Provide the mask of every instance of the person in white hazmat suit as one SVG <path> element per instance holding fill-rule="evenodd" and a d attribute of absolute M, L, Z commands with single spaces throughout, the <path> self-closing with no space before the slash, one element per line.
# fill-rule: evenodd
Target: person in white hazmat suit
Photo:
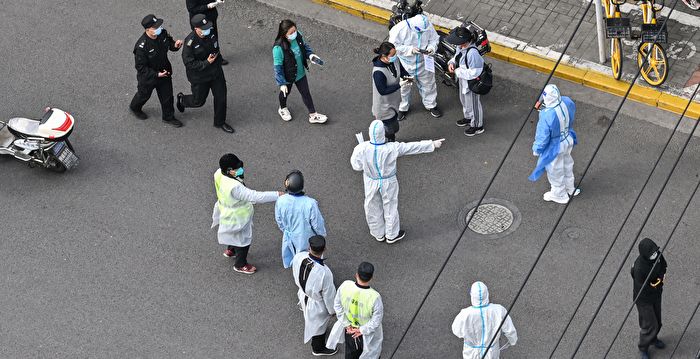
<path fill-rule="evenodd" d="M 342 283 L 337 292 L 334 302 L 334 307 L 338 321 L 334 325 L 330 333 L 326 344 L 327 348 L 336 348 L 337 344 L 345 342 L 345 359 L 377 359 L 381 356 L 383 337 L 383 328 L 382 324 L 384 309 L 380 294 L 368 285 L 374 274 L 374 266 L 367 262 L 362 262 L 358 267 L 354 282 L 348 280 Z"/>
<path fill-rule="evenodd" d="M 309 251 L 303 251 L 296 254 L 292 261 L 292 268 L 294 280 L 298 288 L 299 305 L 304 314 L 305 325 L 304 330 L 304 343 L 311 341 L 312 352 L 313 356 L 325 356 L 337 354 L 337 349 L 326 349 L 326 331 L 331 318 L 335 315 L 334 304 L 336 293 L 332 272 L 324 263 L 323 255 L 326 245 L 325 237 L 319 235 L 315 235 L 308 239 Z"/>
<path fill-rule="evenodd" d="M 470 294 L 472 306 L 462 309 L 452 323 L 452 332 L 458 337 L 463 339 L 463 359 L 479 359 L 486 353 L 485 359 L 498 359 L 502 350 L 509 346 L 514 346 L 517 341 L 517 333 L 510 316 L 506 316 L 507 310 L 502 305 L 490 303 L 488 289 L 483 282 L 477 281 L 472 284 Z M 508 342 L 501 348 L 499 342 L 501 333 L 505 336 Z M 487 353 L 486 349 L 494 336 L 497 336 Z M 501 322 L 505 317 L 505 321 L 500 332 L 496 332 Z"/>
<path fill-rule="evenodd" d="M 568 203 L 570 197 L 580 195 L 580 190 L 575 188 L 573 171 L 574 161 L 571 155 L 572 149 L 577 143 L 577 135 L 573 128 L 576 110 L 575 104 L 569 97 L 561 96 L 559 90 L 556 85 L 548 84 L 540 98 L 540 102 L 545 107 L 540 109 L 535 139 L 532 147 L 533 155 L 539 157 L 536 167 L 528 178 L 532 181 L 537 181 L 546 169 L 548 179 L 550 183 L 550 190 L 543 195 L 544 200 L 564 204 Z"/>
<path fill-rule="evenodd" d="M 370 140 L 362 142 L 355 147 L 350 160 L 353 170 L 363 172 L 365 193 L 364 210 L 371 235 L 378 241 L 385 241 L 391 244 L 405 237 L 405 231 L 401 229 L 398 210 L 398 197 L 399 187 L 396 175 L 398 157 L 408 155 L 432 152 L 441 146 L 444 139 L 434 140 L 426 140 L 406 143 L 402 142 L 386 142 L 385 127 L 382 121 L 375 120 L 370 124 L 369 131 Z"/>
<path fill-rule="evenodd" d="M 211 229 L 218 225 L 218 242 L 228 246 L 224 253 L 225 257 L 235 257 L 234 271 L 245 274 L 254 274 L 257 268 L 247 262 L 247 256 L 252 240 L 253 218 L 254 213 L 253 204 L 275 202 L 283 192 L 276 191 L 260 192 L 248 189 L 243 182 L 244 174 L 243 162 L 234 154 L 225 154 L 220 159 L 219 163 L 220 167 L 214 174 L 215 187 L 218 201 L 214 204 Z"/>
<path fill-rule="evenodd" d="M 433 58 L 427 59 L 437 51 L 439 36 L 432 24 L 423 13 L 397 23 L 389 32 L 389 42 L 395 45 L 401 64 L 413 78 L 413 83 L 420 93 L 424 107 L 430 112 L 432 116 L 437 118 L 443 116 L 437 104 L 437 87 L 433 65 L 433 72 L 426 70 L 426 61 L 432 62 Z M 399 108 L 399 121 L 404 120 L 408 112 L 411 100 L 411 86 L 401 86 L 401 102 Z"/>

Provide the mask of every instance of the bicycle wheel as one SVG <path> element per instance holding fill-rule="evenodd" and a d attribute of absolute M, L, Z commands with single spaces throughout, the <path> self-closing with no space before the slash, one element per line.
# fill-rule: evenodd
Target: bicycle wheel
<path fill-rule="evenodd" d="M 618 80 L 621 78 L 623 63 L 621 39 L 617 38 L 613 38 L 611 41 L 611 67 L 614 78 Z"/>
<path fill-rule="evenodd" d="M 659 86 L 665 81 L 668 75 L 668 64 L 667 57 L 663 48 L 659 43 L 642 43 L 639 47 L 637 57 L 638 65 L 641 70 L 641 75 L 647 83 L 653 86 Z M 648 60 L 645 64 L 645 58 L 648 54 Z"/>
<path fill-rule="evenodd" d="M 696 0 L 683 0 L 684 3 L 691 9 L 696 10 L 700 10 L 700 1 Z"/>

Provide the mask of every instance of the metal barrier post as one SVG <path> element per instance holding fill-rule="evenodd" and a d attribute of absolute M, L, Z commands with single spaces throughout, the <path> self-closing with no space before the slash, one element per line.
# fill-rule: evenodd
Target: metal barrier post
<path fill-rule="evenodd" d="M 606 62 L 605 36 L 605 26 L 604 21 L 603 10 L 601 0 L 592 0 L 595 2 L 596 18 L 596 22 L 599 56 L 599 62 L 602 64 Z"/>

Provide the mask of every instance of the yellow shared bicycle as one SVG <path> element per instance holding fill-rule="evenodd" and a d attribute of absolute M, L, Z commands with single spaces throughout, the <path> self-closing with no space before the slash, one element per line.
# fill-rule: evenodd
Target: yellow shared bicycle
<path fill-rule="evenodd" d="M 657 4 L 655 0 L 645 0 L 637 2 L 642 12 L 642 24 L 640 33 L 641 43 L 637 50 L 637 61 L 642 76 L 646 82 L 653 86 L 659 86 L 665 81 L 668 75 L 668 62 L 666 54 L 661 44 L 667 42 L 667 29 L 661 29 L 661 25 L 657 23 L 656 13 L 663 9 L 663 4 Z M 626 0 L 603 0 L 606 13 L 606 37 L 611 40 L 611 66 L 614 78 L 620 80 L 622 73 L 623 59 L 621 38 L 632 38 L 630 19 L 622 16 L 620 7 Z"/>

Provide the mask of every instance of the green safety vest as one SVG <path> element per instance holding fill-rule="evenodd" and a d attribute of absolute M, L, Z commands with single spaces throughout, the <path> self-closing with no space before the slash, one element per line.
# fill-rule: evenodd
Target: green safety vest
<path fill-rule="evenodd" d="M 222 174 L 221 170 L 217 170 L 214 175 L 214 179 L 218 201 L 217 203 L 220 213 L 219 221 L 220 225 L 240 226 L 248 223 L 253 214 L 253 204 L 247 201 L 235 199 L 231 195 L 232 190 L 238 186 L 244 186 L 241 182 Z"/>
<path fill-rule="evenodd" d="M 346 318 L 353 327 L 359 327 L 364 325 L 371 320 L 374 305 L 380 294 L 371 288 L 367 289 L 359 288 L 354 282 L 352 285 L 348 285 L 340 291 L 342 307 L 346 309 Z"/>

